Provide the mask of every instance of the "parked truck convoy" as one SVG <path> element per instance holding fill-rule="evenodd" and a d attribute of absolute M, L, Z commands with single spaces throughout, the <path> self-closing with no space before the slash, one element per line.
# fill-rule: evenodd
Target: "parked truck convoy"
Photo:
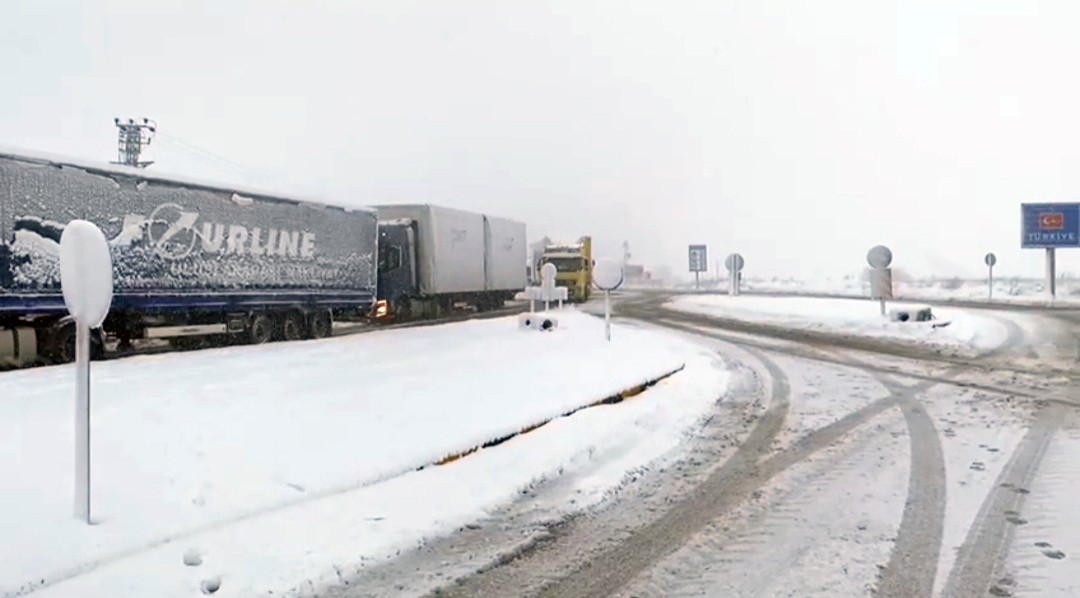
<path fill-rule="evenodd" d="M 594 264 L 592 253 L 592 241 L 590 236 L 583 236 L 574 244 L 548 244 L 544 249 L 538 262 L 538 268 L 549 262 L 556 267 L 556 285 L 568 288 L 569 301 L 576 303 L 586 302 L 589 298 L 592 288 L 592 272 Z"/>
<path fill-rule="evenodd" d="M 350 209 L 258 192 L 249 192 L 120 166 L 95 164 L 22 152 L 0 151 L 0 366 L 72 360 L 75 334 L 60 292 L 58 246 L 65 223 L 82 218 L 98 225 L 109 240 L 114 268 L 114 296 L 110 314 L 94 338 L 100 349 L 108 336 L 123 348 L 140 339 L 165 339 L 177 346 L 190 346 L 209 340 L 253 343 L 329 336 L 334 319 L 434 317 L 461 308 L 494 309 L 525 287 L 526 240 L 524 224 L 480 214 L 422 205 Z"/>

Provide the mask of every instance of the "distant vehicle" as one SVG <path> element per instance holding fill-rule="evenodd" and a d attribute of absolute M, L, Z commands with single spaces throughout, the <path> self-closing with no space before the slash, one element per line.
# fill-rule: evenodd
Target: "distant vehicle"
<path fill-rule="evenodd" d="M 114 297 L 109 317 L 94 337 L 97 350 L 104 349 L 106 337 L 115 339 L 122 350 L 138 339 L 162 339 L 177 347 L 193 347 L 207 340 L 250 343 L 330 336 L 334 320 L 435 317 L 457 308 L 492 309 L 525 287 L 525 225 L 469 212 L 424 206 L 346 209 L 284 196 L 224 187 L 122 166 L 87 163 L 48 156 L 0 151 L 0 364 L 61 363 L 74 358 L 74 330 L 60 293 L 58 245 L 65 223 L 77 218 L 97 223 L 109 239 L 114 265 Z"/>
<path fill-rule="evenodd" d="M 538 260 L 538 267 L 551 262 L 556 268 L 556 285 L 568 288 L 569 301 L 579 303 L 587 301 L 591 295 L 592 285 L 592 272 L 594 264 L 591 236 L 583 236 L 574 244 L 562 245 L 552 244 L 547 246 Z"/>

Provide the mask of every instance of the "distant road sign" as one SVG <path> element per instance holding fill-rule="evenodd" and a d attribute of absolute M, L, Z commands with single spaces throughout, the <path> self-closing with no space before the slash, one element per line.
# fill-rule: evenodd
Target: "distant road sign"
<path fill-rule="evenodd" d="M 724 264 L 726 269 L 730 272 L 739 272 L 744 268 L 745 261 L 741 254 L 735 253 L 726 256 Z"/>
<path fill-rule="evenodd" d="M 1037 204 L 1022 204 L 1022 248 L 1080 247 L 1080 203 L 1039 203 Z"/>
<path fill-rule="evenodd" d="M 992 268 L 996 265 L 997 261 L 996 255 L 993 252 L 985 254 L 984 261 L 987 266 Z"/>
<path fill-rule="evenodd" d="M 891 264 L 893 257 L 891 250 L 887 247 L 883 245 L 878 245 L 873 247 L 868 251 L 866 259 L 869 265 L 873 268 L 887 268 Z"/>
<path fill-rule="evenodd" d="M 707 256 L 707 245 L 689 245 L 689 272 L 706 272 L 708 263 Z"/>

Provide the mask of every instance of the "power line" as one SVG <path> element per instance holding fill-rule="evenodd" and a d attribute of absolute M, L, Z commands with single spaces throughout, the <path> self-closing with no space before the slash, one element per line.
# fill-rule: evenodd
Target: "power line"
<path fill-rule="evenodd" d="M 241 171 L 248 173 L 253 172 L 252 168 L 238 163 L 234 161 L 163 131 L 158 134 L 164 142 L 182 151 L 186 151 L 192 154 L 196 154 L 206 159 L 208 159 L 229 167 L 234 170 Z"/>
<path fill-rule="evenodd" d="M 190 156 L 222 168 L 226 171 L 221 173 L 227 177 L 230 173 L 243 179 L 243 184 L 255 188 L 261 188 L 266 189 L 275 188 L 280 191 L 290 190 L 297 193 L 314 196 L 319 194 L 309 189 L 298 186 L 274 172 L 257 167 L 253 167 L 236 162 L 169 133 L 160 130 L 157 134 L 163 143 Z"/>
<path fill-rule="evenodd" d="M 174 152 L 179 156 L 196 160 L 196 164 L 204 164 L 222 172 L 249 178 L 253 176 L 253 169 L 249 167 L 192 146 L 184 144 L 171 140 L 163 139 L 165 142 L 164 149 L 168 149 Z"/>

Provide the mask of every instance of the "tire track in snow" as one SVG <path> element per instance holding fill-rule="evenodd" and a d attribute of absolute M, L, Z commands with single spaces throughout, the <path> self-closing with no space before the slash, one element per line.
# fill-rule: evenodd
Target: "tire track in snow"
<path fill-rule="evenodd" d="M 1034 370 L 1018 368 L 1007 360 L 1000 359 L 994 364 L 986 363 L 987 356 L 966 357 L 914 344 L 811 329 L 794 329 L 775 324 L 761 323 L 681 311 L 664 307 L 669 294 L 622 302 L 616 307 L 620 313 L 632 318 L 656 321 L 668 320 L 687 325 L 694 325 L 798 343 L 803 346 L 844 349 L 892 356 L 916 361 L 963 367 L 985 372 L 1007 370 L 1026 375 L 1075 377 L 1074 369 L 1044 363 Z M 736 344 L 752 346 L 796 355 L 805 354 L 804 350 L 766 345 L 747 339 L 722 335 L 716 335 Z M 973 387 L 989 391 L 1028 396 L 1024 392 L 943 380 L 941 382 Z"/>
<path fill-rule="evenodd" d="M 703 483 L 694 497 L 675 507 L 654 523 L 640 530 L 614 548 L 585 563 L 572 573 L 544 588 L 542 595 L 564 597 L 585 597 L 609 595 L 619 590 L 635 576 L 651 567 L 684 544 L 712 521 L 744 501 L 773 477 L 835 443 L 847 434 L 879 414 L 895 406 L 896 400 L 891 396 L 877 400 L 858 410 L 805 436 L 789 448 L 758 463 L 728 463 Z"/>
<path fill-rule="evenodd" d="M 975 520 L 958 552 L 956 560 L 942 593 L 944 597 L 985 596 L 995 582 L 1013 534 L 1012 524 L 1007 520 L 1009 512 L 1020 512 L 1028 486 L 1034 478 L 1047 447 L 1063 416 L 1064 408 L 1060 406 L 1051 406 L 1043 408 L 1021 441 L 1009 462 L 995 483 L 995 487 L 986 497 Z"/>
<path fill-rule="evenodd" d="M 783 429 L 790 403 L 790 387 L 786 376 L 778 365 L 753 349 L 744 349 L 763 365 L 772 381 L 768 408 L 733 455 L 711 473 L 682 499 L 672 503 L 666 512 L 642 526 L 632 530 L 618 527 L 618 521 L 612 521 L 621 541 L 605 551 L 590 554 L 589 539 L 589 530 L 579 531 L 573 520 L 551 527 L 551 533 L 542 542 L 520 551 L 493 567 L 482 570 L 434 593 L 438 596 L 521 595 L 536 587 L 542 595 L 597 596 L 613 592 L 637 573 L 685 543 L 690 536 L 758 485 L 754 474 L 763 455 L 768 454 L 775 438 Z M 553 570 L 561 573 L 575 567 L 574 573 L 553 586 L 550 582 Z M 601 530 L 607 537 L 616 532 Z"/>
<path fill-rule="evenodd" d="M 640 596 L 727 596 L 796 595 L 851 595 L 871 586 L 878 572 L 874 564 L 886 556 L 896 528 L 892 515 L 880 512 L 880 505 L 890 492 L 900 498 L 907 483 L 881 479 L 880 459 L 895 454 L 899 443 L 905 443 L 902 431 L 904 424 L 899 413 L 887 412 L 872 421 L 879 422 L 875 429 L 864 427 L 853 433 L 852 441 L 834 445 L 815 458 L 781 474 L 782 483 L 710 524 L 691 542 L 619 593 L 619 597 Z M 856 499 L 873 504 L 868 510 L 878 516 L 859 513 L 863 502 L 851 509 L 836 510 L 836 501 Z M 841 554 L 853 558 L 845 563 L 834 559 Z M 901 501 L 894 499 L 897 517 L 902 507 Z M 894 466 L 906 467 L 907 454 Z"/>
<path fill-rule="evenodd" d="M 1026 335 L 1020 325 L 1008 318 L 1002 316 L 985 314 L 984 316 L 994 320 L 1005 328 L 1007 335 L 1006 339 L 1002 344 L 979 355 L 980 358 L 991 358 L 1004 356 L 1014 351 L 1023 345 L 1026 339 Z"/>
<path fill-rule="evenodd" d="M 932 419 L 916 397 L 934 385 L 925 381 L 908 389 L 893 382 L 881 380 L 896 396 L 906 422 L 911 446 L 911 464 L 909 472 L 908 495 L 901 523 L 889 562 L 883 571 L 877 587 L 877 595 L 903 597 L 932 595 L 942 541 L 946 504 L 946 484 L 944 456 L 940 438 Z"/>
<path fill-rule="evenodd" d="M 762 350 L 824 363 L 846 366 L 851 366 L 854 360 L 849 353 L 841 358 L 827 352 L 834 347 L 827 344 L 816 344 L 802 343 L 792 346 L 785 346 L 708 330 L 699 326 L 709 326 L 690 318 L 678 318 L 678 321 L 668 319 L 665 313 L 665 319 L 654 320 L 660 325 L 727 342 L 743 348 L 756 348 Z M 1064 397 L 1047 397 L 1045 392 L 1037 393 L 1017 386 L 1005 387 L 985 384 L 938 375 L 933 375 L 893 366 L 885 366 L 862 362 L 857 369 L 880 374 L 895 375 L 928 382 L 978 390 L 999 395 L 1017 396 L 1035 400 L 1047 400 L 1080 408 L 1080 403 Z M 902 355 L 889 355 L 922 363 L 935 363 L 934 357 L 909 358 Z M 1002 370 L 994 370 L 985 365 L 969 367 L 989 372 Z"/>
<path fill-rule="evenodd" d="M 994 590 L 1001 594 L 1010 589 L 1013 596 L 1080 596 L 1080 567 L 1075 563 L 1080 551 L 1080 537 L 1076 532 L 1080 527 L 1080 511 L 1076 507 L 1076 480 L 1080 479 L 1080 462 L 1075 458 L 1080 452 L 1080 419 L 1074 411 L 1072 420 L 1063 422 L 1049 443 L 1046 452 L 1025 498 L 1025 510 L 1017 515 L 1028 522 L 1014 528 L 1013 539 L 1009 545 L 1001 569 L 1001 577 Z"/>
<path fill-rule="evenodd" d="M 907 425 L 911 447 L 911 465 L 909 471 L 908 496 L 900 526 L 889 562 L 882 571 L 877 587 L 877 594 L 881 596 L 930 596 L 933 591 L 943 534 L 946 503 L 946 485 L 944 457 L 939 435 L 932 419 L 916 397 L 936 384 L 939 380 L 924 380 L 911 387 L 903 386 L 884 376 L 876 376 L 877 380 L 891 392 L 890 398 L 902 409 Z M 1015 331 L 1010 331 L 1010 340 L 1005 346 L 1009 349 L 1023 340 L 1023 332 L 1015 325 Z M 852 360 L 850 356 L 841 356 L 836 360 L 856 361 L 855 367 L 864 371 L 872 370 L 858 360 Z M 949 381 L 950 376 L 946 375 L 942 381 Z"/>
<path fill-rule="evenodd" d="M 943 532 L 945 501 L 945 479 L 944 462 L 940 440 L 932 420 L 914 397 L 920 392 L 933 385 L 934 380 L 923 377 L 924 382 L 899 401 L 911 432 L 912 462 L 909 499 L 890 563 L 884 570 L 878 588 L 878 594 L 903 596 L 932 594 Z M 1007 545 L 1004 511 L 1020 505 L 1022 494 L 1013 492 L 1011 497 L 999 487 L 995 498 L 988 497 L 958 559 L 945 595 L 955 595 L 960 585 L 965 594 L 984 595 L 995 567 L 1000 566 L 1002 545 Z M 1024 470 L 1036 467 L 1038 459 L 1032 452 L 1045 450 L 1045 440 L 1038 442 L 1038 430 L 1046 426 L 1035 425 L 1031 431 L 1037 433 L 1017 450 L 1019 465 L 1012 473 L 1011 478 L 1030 478 L 1032 472 Z M 1024 331 L 1012 321 L 1005 323 L 1008 334 L 1006 342 L 988 355 L 1001 356 L 1013 351 L 1024 342 Z M 662 310 L 665 316 L 688 324 L 699 318 L 674 316 L 667 310 Z M 945 374 L 939 382 L 953 384 L 952 376 Z M 712 326 L 727 327 L 728 321 L 710 323 Z M 997 514 L 996 520 L 987 516 L 987 509 Z M 972 592 L 973 584 L 981 583 L 980 590 Z M 956 584 L 955 577 L 966 578 L 965 582 Z M 1011 477 L 1008 468 L 1002 479 Z M 976 550 L 981 552 L 977 557 L 971 556 Z M 834 346 L 846 346 L 843 341 Z M 740 345 L 739 339 L 730 339 Z"/>

